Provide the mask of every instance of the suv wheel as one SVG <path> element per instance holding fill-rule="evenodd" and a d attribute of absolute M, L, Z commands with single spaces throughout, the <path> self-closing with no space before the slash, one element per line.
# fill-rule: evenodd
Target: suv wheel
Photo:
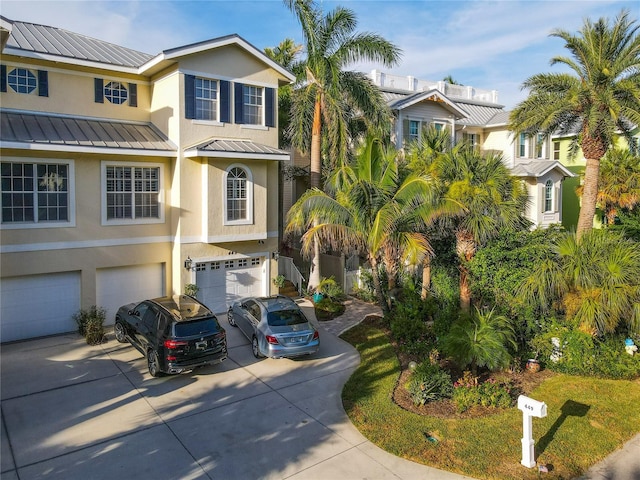
<path fill-rule="evenodd" d="M 261 352 L 260 354 L 259 343 L 257 337 L 254 335 L 252 339 L 252 350 L 254 357 L 259 358 L 263 357 L 262 356 Z"/>
<path fill-rule="evenodd" d="M 160 377 L 161 375 L 159 364 L 158 353 L 154 350 L 149 350 L 147 354 L 147 361 L 149 374 L 153 377 Z"/>
<path fill-rule="evenodd" d="M 126 337 L 124 326 L 118 321 L 116 321 L 114 327 L 114 331 L 115 339 L 120 343 L 125 343 L 127 342 Z"/>

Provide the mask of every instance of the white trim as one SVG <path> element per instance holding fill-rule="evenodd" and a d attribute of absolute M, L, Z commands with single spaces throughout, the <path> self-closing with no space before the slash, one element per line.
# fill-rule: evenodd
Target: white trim
<path fill-rule="evenodd" d="M 224 127 L 226 124 L 219 121 L 206 120 L 198 119 L 188 119 L 186 120 L 191 120 L 192 123 L 198 125 L 213 126 L 220 127 Z"/>
<path fill-rule="evenodd" d="M 101 209 L 101 226 L 153 224 L 160 224 L 165 222 L 165 212 L 166 206 L 164 184 L 164 164 L 159 163 L 112 161 L 103 160 L 100 167 Z M 121 219 L 107 219 L 107 211 L 106 170 L 107 166 L 123 166 L 133 168 L 140 167 L 155 168 L 159 168 L 159 183 L 158 198 L 159 218 L 143 218 Z"/>
<path fill-rule="evenodd" d="M 233 163 L 226 168 L 223 177 L 223 185 L 221 186 L 223 197 L 223 209 L 223 225 L 227 226 L 238 225 L 250 225 L 254 223 L 253 196 L 254 191 L 253 175 L 251 169 L 246 165 L 238 163 Z M 235 168 L 239 168 L 245 171 L 247 175 L 246 182 L 246 218 L 239 220 L 227 220 L 227 180 L 229 172 Z"/>
<path fill-rule="evenodd" d="M 266 125 L 252 124 L 239 124 L 241 127 L 241 129 L 261 130 L 267 131 L 270 127 L 264 126 Z M 264 118 L 264 113 L 263 116 Z"/>
<path fill-rule="evenodd" d="M 167 236 L 161 236 L 159 237 L 119 238 L 65 242 L 59 242 L 24 244 L 6 245 L 0 246 L 0 253 L 4 254 L 37 251 L 62 250 L 84 248 L 99 248 L 121 246 L 129 246 L 145 244 L 172 243 L 174 238 Z"/>
<path fill-rule="evenodd" d="M 68 69 L 64 69 L 46 66 L 38 66 L 33 64 L 17 62 L 7 62 L 6 65 L 9 66 L 13 65 L 34 70 L 45 70 L 50 73 L 54 73 L 76 77 L 81 77 L 94 78 L 99 77 L 98 75 L 79 71 L 71 71 Z M 126 77 L 108 76 L 109 80 L 114 81 L 118 81 L 126 83 L 135 83 L 138 85 L 150 86 L 151 82 L 143 79 L 132 81 L 131 77 Z M 60 63 L 58 60 L 56 63 Z"/>
<path fill-rule="evenodd" d="M 208 215 L 209 217 L 209 166 L 208 162 L 202 162 L 201 165 L 201 230 L 202 238 L 206 238 L 208 233 L 209 225 Z"/>
<path fill-rule="evenodd" d="M 137 156 L 158 157 L 176 157 L 177 151 L 155 150 L 143 150 L 123 148 L 103 147 L 89 147 L 69 145 L 63 145 L 40 143 L 8 142 L 4 141 L 0 141 L 0 148 L 26 150 L 56 152 L 61 152 L 73 154 L 82 153 L 93 153 L 97 154 Z"/>
<path fill-rule="evenodd" d="M 29 164 L 58 164 L 67 165 L 68 169 L 68 215 L 69 221 L 47 221 L 39 222 L 35 220 L 32 222 L 15 222 L 1 223 L 0 217 L 0 230 L 36 229 L 53 228 L 71 228 L 76 227 L 76 214 L 75 183 L 75 161 L 71 159 L 54 159 L 26 157 L 2 157 L 2 162 Z M 34 218 L 37 218 L 37 205 L 34 205 L 35 213 Z"/>
<path fill-rule="evenodd" d="M 236 234 L 224 235 L 220 235 L 210 236 L 206 238 L 206 243 L 227 243 L 244 241 L 265 240 L 268 238 L 267 234 L 264 232 L 258 232 L 260 233 Z"/>
<path fill-rule="evenodd" d="M 215 73 L 196 70 L 183 69 L 179 69 L 177 73 L 186 75 L 190 75 L 207 79 L 229 81 L 227 82 L 247 84 L 245 78 L 231 77 L 223 75 L 219 75 Z M 251 80 L 250 85 L 267 88 L 271 88 L 278 89 L 279 87 L 277 83 L 273 83 L 258 81 Z"/>

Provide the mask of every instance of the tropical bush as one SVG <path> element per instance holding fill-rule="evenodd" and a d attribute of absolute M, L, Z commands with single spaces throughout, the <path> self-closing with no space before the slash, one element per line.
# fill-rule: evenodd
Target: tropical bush
<path fill-rule="evenodd" d="M 184 290 L 185 295 L 191 296 L 192 297 L 196 297 L 197 294 L 199 290 L 199 286 L 195 284 L 190 283 L 185 285 Z"/>
<path fill-rule="evenodd" d="M 452 399 L 455 404 L 458 411 L 463 412 L 476 405 L 481 405 L 486 407 L 507 408 L 513 404 L 513 399 L 511 395 L 512 387 L 510 383 L 499 383 L 494 379 L 489 379 L 483 383 L 479 383 L 477 378 L 467 371 L 462 378 L 456 381 L 453 386 L 453 392 Z"/>
<path fill-rule="evenodd" d="M 428 360 L 419 364 L 411 374 L 411 378 L 405 387 L 411 395 L 414 404 L 421 405 L 444 398 L 449 398 L 453 393 L 453 386 L 451 376 L 437 364 L 433 364 Z"/>
<path fill-rule="evenodd" d="M 516 347 L 514 330 L 508 318 L 502 315 L 495 314 L 493 310 L 480 310 L 476 308 L 475 315 L 461 315 L 457 321 L 453 324 L 449 332 L 443 340 L 443 346 L 446 353 L 453 357 L 461 368 L 471 366 L 471 370 L 475 375 L 478 367 L 485 367 L 491 370 L 507 367 L 512 359 L 508 347 Z"/>
<path fill-rule="evenodd" d="M 388 316 L 390 329 L 392 334 L 404 352 L 424 358 L 432 348 L 435 342 L 435 337 L 433 334 L 433 329 L 426 323 L 432 319 L 436 304 L 433 297 L 423 301 L 415 290 L 407 290 L 402 292 L 401 301 L 397 302 L 393 310 Z"/>
<path fill-rule="evenodd" d="M 274 277 L 272 281 L 273 281 L 275 287 L 282 288 L 284 287 L 286 283 L 286 279 L 284 275 L 276 275 L 278 276 Z"/>
<path fill-rule="evenodd" d="M 73 317 L 78 326 L 78 333 L 84 337 L 85 337 L 87 344 L 94 345 L 102 343 L 104 336 L 104 322 L 106 318 L 106 309 L 94 305 L 86 309 L 81 309 L 74 314 Z"/>
<path fill-rule="evenodd" d="M 345 310 L 345 307 L 342 303 L 335 300 L 330 297 L 324 297 L 319 301 L 314 304 L 314 309 L 316 317 L 319 321 L 325 321 L 330 320 L 343 314 Z"/>
<path fill-rule="evenodd" d="M 539 353 L 539 358 L 545 367 L 553 371 L 574 375 L 591 376 L 615 379 L 631 379 L 640 377 L 640 354 L 630 355 L 625 350 L 625 336 L 615 335 L 599 338 L 573 328 L 555 324 L 549 331 L 536 337 L 531 343 Z M 636 337 L 636 344 L 640 343 Z"/>
<path fill-rule="evenodd" d="M 337 301 L 341 301 L 344 300 L 345 296 L 342 288 L 337 282 L 333 276 L 322 279 L 316 288 L 316 291 L 323 294 L 325 297 L 329 297 Z"/>

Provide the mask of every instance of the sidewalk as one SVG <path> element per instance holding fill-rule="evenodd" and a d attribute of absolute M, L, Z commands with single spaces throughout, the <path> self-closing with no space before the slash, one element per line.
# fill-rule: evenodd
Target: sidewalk
<path fill-rule="evenodd" d="M 594 465 L 586 472 L 574 480 L 640 480 L 640 432 L 621 448 L 610 455 L 600 462 Z M 382 311 L 379 306 L 361 301 L 352 297 L 345 302 L 346 310 L 344 314 L 332 320 L 319 323 L 323 329 L 337 336 L 361 322 L 369 315 L 382 315 Z"/>

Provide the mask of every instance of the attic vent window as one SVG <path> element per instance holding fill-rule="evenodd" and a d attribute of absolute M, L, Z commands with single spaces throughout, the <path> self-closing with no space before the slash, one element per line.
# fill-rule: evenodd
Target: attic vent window
<path fill-rule="evenodd" d="M 30 71 L 23 68 L 16 68 L 9 72 L 7 79 L 9 85 L 15 92 L 19 93 L 30 94 L 37 88 L 37 77 Z"/>
<path fill-rule="evenodd" d="M 125 103 L 127 99 L 128 95 L 127 88 L 120 82 L 109 82 L 104 88 L 104 97 L 111 103 L 119 105 Z"/>

